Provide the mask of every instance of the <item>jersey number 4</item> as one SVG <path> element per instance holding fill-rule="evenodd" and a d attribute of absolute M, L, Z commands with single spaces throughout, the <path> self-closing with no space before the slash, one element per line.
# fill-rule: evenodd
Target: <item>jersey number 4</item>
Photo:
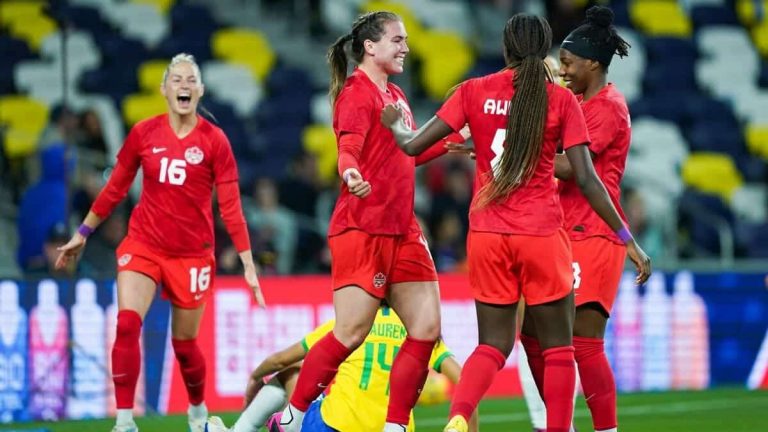
<path fill-rule="evenodd" d="M 166 181 L 170 184 L 175 185 L 183 185 L 186 178 L 186 173 L 185 169 L 187 164 L 185 160 L 177 159 L 170 159 L 164 156 L 160 161 L 161 163 L 159 179 L 159 183 L 165 183 Z"/>
<path fill-rule="evenodd" d="M 365 342 L 364 347 L 365 354 L 362 374 L 359 386 L 361 390 L 367 390 L 371 380 L 371 376 L 373 371 L 373 367 L 376 366 L 385 372 L 389 372 L 399 349 L 399 346 L 392 346 L 391 355 L 389 351 L 390 346 L 382 342 L 377 343 L 373 342 Z M 387 392 L 388 394 L 388 385 Z"/>

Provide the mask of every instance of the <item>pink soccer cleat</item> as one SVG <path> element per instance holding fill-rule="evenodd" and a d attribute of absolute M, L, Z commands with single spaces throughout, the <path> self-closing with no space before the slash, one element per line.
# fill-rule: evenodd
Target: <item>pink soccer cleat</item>
<path fill-rule="evenodd" d="M 280 424 L 282 417 L 282 411 L 274 414 L 270 417 L 266 423 L 266 427 L 268 432 L 285 432 L 285 430 Z"/>

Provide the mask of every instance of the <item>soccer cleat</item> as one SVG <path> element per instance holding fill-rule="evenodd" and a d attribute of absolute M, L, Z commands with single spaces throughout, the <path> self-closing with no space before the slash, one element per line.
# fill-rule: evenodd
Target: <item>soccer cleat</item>
<path fill-rule="evenodd" d="M 449 422 L 444 429 L 444 432 L 468 432 L 468 425 L 466 420 L 463 416 L 459 415 L 455 415 Z"/>
<path fill-rule="evenodd" d="M 111 432 L 138 432 L 139 430 L 137 426 L 134 422 L 129 423 L 131 424 L 123 425 L 118 425 L 116 424 L 113 428 Z"/>
<path fill-rule="evenodd" d="M 285 432 L 285 429 L 281 426 L 282 412 L 277 413 L 272 415 L 267 422 L 265 426 L 266 426 L 268 432 Z"/>
<path fill-rule="evenodd" d="M 204 432 L 230 432 L 230 429 L 226 427 L 223 421 L 220 417 L 216 416 L 211 416 L 205 424 Z"/>

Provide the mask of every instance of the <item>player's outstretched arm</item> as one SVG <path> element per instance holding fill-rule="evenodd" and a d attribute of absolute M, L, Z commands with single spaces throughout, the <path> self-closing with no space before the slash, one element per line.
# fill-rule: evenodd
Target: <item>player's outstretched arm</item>
<path fill-rule="evenodd" d="M 457 361 L 452 356 L 445 359 L 440 366 L 440 372 L 446 376 L 454 385 L 458 383 L 461 375 L 461 367 Z M 475 409 L 469 422 L 469 432 L 479 432 L 479 419 L 477 410 Z"/>
<path fill-rule="evenodd" d="M 263 379 L 272 374 L 283 370 L 304 359 L 306 352 L 301 342 L 292 345 L 281 351 L 274 353 L 261 362 L 251 374 L 249 380 L 246 390 L 245 402 L 246 407 L 264 385 Z"/>
<path fill-rule="evenodd" d="M 411 156 L 415 156 L 421 154 L 433 145 L 453 132 L 453 129 L 441 119 L 436 116 L 432 118 L 423 126 L 416 131 L 412 130 L 401 121 L 402 114 L 399 109 L 395 105 L 389 104 L 382 109 L 381 118 L 382 124 L 391 130 L 398 145 L 405 153 Z"/>
<path fill-rule="evenodd" d="M 650 259 L 635 241 L 631 234 L 625 226 L 614 206 L 602 182 L 595 172 L 587 145 L 577 145 L 567 149 L 566 154 L 573 169 L 574 176 L 579 187 L 595 211 L 622 239 L 626 245 L 628 255 L 635 265 L 638 272 L 636 282 L 642 285 L 648 278 L 652 272 Z"/>

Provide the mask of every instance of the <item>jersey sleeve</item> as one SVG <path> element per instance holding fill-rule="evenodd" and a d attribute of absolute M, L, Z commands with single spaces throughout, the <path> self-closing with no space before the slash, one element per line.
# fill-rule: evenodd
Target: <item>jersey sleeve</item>
<path fill-rule="evenodd" d="M 582 110 L 576 98 L 569 90 L 557 88 L 558 94 L 561 99 L 561 119 L 562 119 L 560 140 L 564 151 L 571 147 L 582 144 L 589 144 L 590 139 Z"/>
<path fill-rule="evenodd" d="M 332 330 L 336 321 L 332 319 L 324 323 L 308 334 L 302 339 L 302 345 L 307 352 L 323 337 L 327 334 L 332 331 Z"/>
<path fill-rule="evenodd" d="M 442 106 L 438 111 L 436 115 L 447 124 L 456 132 L 462 129 L 467 122 L 465 105 L 468 101 L 469 92 L 468 88 L 471 82 L 466 82 L 457 89 Z"/>
<path fill-rule="evenodd" d="M 616 114 L 608 103 L 596 104 L 583 112 L 584 114 L 590 140 L 589 148 L 592 153 L 599 154 L 605 150 L 613 141 L 616 135 L 618 128 L 618 119 Z"/>
<path fill-rule="evenodd" d="M 362 94 L 353 87 L 349 87 L 342 92 L 339 97 L 334 108 L 334 113 L 336 117 L 336 130 L 339 138 L 347 134 L 355 134 L 360 136 L 364 139 L 372 126 L 372 116 L 373 104 L 371 98 L 366 94 Z"/>
<path fill-rule="evenodd" d="M 441 337 L 436 344 L 432 352 L 429 362 L 431 368 L 440 373 L 443 361 L 447 358 L 453 356 Z"/>
<path fill-rule="evenodd" d="M 238 172 L 237 167 L 230 143 L 223 131 L 217 129 L 214 136 L 215 156 L 213 161 L 214 183 L 217 184 L 236 181 L 238 180 Z"/>
<path fill-rule="evenodd" d="M 117 160 L 129 171 L 137 171 L 140 165 L 141 159 L 140 153 L 141 151 L 141 129 L 140 124 L 132 127 L 130 131 L 117 155 Z"/>

